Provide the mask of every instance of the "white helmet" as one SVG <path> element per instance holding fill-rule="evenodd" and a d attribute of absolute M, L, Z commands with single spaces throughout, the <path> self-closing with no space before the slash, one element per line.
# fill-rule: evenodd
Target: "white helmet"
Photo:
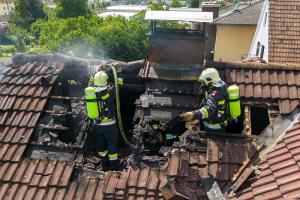
<path fill-rule="evenodd" d="M 199 82 L 204 82 L 205 85 L 210 87 L 211 86 L 215 84 L 216 83 L 221 80 L 218 72 L 215 68 L 208 68 L 204 70 L 203 70 L 200 75 L 198 79 Z"/>
<path fill-rule="evenodd" d="M 107 72 L 101 71 L 97 72 L 94 76 L 94 85 L 99 87 L 103 87 L 107 86 L 108 76 L 106 73 Z"/>

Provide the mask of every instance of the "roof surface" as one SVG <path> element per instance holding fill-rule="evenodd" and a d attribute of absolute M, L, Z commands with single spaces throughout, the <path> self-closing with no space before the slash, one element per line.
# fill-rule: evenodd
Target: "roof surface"
<path fill-rule="evenodd" d="M 221 12 L 220 16 L 216 19 L 214 21 L 215 24 L 234 25 L 257 25 L 263 5 L 263 1 L 259 1 L 250 5 L 242 6 L 236 10 L 234 10 L 234 9 L 224 13 Z"/>
<path fill-rule="evenodd" d="M 240 89 L 240 94 L 245 100 L 254 101 L 261 101 L 262 103 L 272 101 L 279 105 L 280 113 L 287 114 L 292 112 L 300 103 L 300 79 L 300 65 L 285 65 L 257 63 L 223 62 L 207 62 L 207 67 L 213 67 L 218 69 L 227 83 L 234 83 L 238 85 Z M 201 65 L 189 65 L 189 71 L 185 70 L 185 73 L 178 74 L 178 72 L 184 70 L 185 65 L 181 65 L 161 63 L 152 63 L 146 67 L 145 70 L 141 70 L 140 77 L 156 79 L 158 78 L 166 80 L 196 80 L 200 73 Z"/>
<path fill-rule="evenodd" d="M 183 196 L 193 199 L 206 199 L 206 193 L 199 183 L 210 174 L 214 176 L 220 188 L 224 190 L 235 172 L 242 166 L 244 161 L 251 158 L 257 151 L 256 147 L 249 138 L 226 136 L 212 136 L 205 140 L 205 151 L 192 150 L 186 151 L 177 151 L 170 154 L 166 165 L 155 168 L 131 168 L 122 172 L 114 172 L 82 174 L 77 177 L 78 171 L 75 165 L 75 160 L 63 161 L 44 159 L 35 159 L 28 157 L 25 153 L 26 148 L 31 140 L 32 133 L 35 128 L 57 78 L 65 67 L 64 62 L 54 57 L 45 59 L 34 59 L 19 63 L 10 63 L 0 66 L 1 75 L 0 82 L 0 199 L 129 199 L 179 199 Z M 300 120 L 298 120 L 279 142 L 274 150 L 268 154 L 267 158 L 261 162 L 262 172 L 260 178 L 250 180 L 251 187 L 243 187 L 238 195 L 248 195 L 260 198 L 270 190 L 274 196 L 283 194 L 285 198 L 298 197 L 299 185 L 299 178 L 298 173 L 300 173 L 299 138 Z M 299 66 L 287 66 L 284 70 L 282 65 L 228 63 L 224 71 L 224 63 L 213 64 L 227 75 L 228 80 L 236 83 L 245 90 L 242 95 L 246 98 L 259 99 L 272 99 L 274 87 L 278 87 L 279 93 L 274 99 L 280 101 L 293 101 L 293 92 L 288 92 L 289 96 L 280 96 L 285 90 L 290 91 L 290 88 L 295 88 L 298 92 Z M 149 78 L 153 75 L 173 76 L 172 71 L 168 74 L 163 70 L 158 74 L 152 71 L 144 75 Z M 70 65 L 74 65 L 75 59 L 72 58 Z M 298 95 L 294 100 L 300 101 Z M 197 145 L 197 137 L 193 142 Z M 195 64 L 194 71 L 199 66 Z M 196 76 L 192 72 L 189 76 Z M 85 65 L 81 63 L 81 67 Z M 163 65 L 163 69 L 167 66 Z"/>
<path fill-rule="evenodd" d="M 299 33 L 300 29 L 299 25 L 300 21 L 300 13 L 299 11 L 300 1 L 296 0 L 269 0 L 269 62 L 284 63 L 300 63 L 300 55 L 299 51 L 300 47 L 300 37 Z"/>
<path fill-rule="evenodd" d="M 257 176 L 253 175 L 249 180 L 246 187 L 243 188 L 240 192 L 236 194 L 236 199 L 281 199 L 300 199 L 300 117 L 295 122 L 292 127 L 287 130 L 282 137 L 277 143 L 275 148 L 267 154 L 266 158 L 261 161 L 258 166 L 261 172 Z"/>

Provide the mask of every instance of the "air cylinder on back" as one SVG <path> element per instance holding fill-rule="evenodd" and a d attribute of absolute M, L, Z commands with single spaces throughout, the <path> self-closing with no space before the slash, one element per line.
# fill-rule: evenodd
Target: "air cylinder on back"
<path fill-rule="evenodd" d="M 229 112 L 231 119 L 235 119 L 241 115 L 241 107 L 240 102 L 239 87 L 236 85 L 230 85 L 227 90 L 229 99 L 228 105 L 229 103 Z"/>
<path fill-rule="evenodd" d="M 97 119 L 99 116 L 99 109 L 97 101 L 96 93 L 96 89 L 93 87 L 87 87 L 85 90 L 85 96 L 86 104 L 87 114 L 88 118 L 93 119 Z"/>

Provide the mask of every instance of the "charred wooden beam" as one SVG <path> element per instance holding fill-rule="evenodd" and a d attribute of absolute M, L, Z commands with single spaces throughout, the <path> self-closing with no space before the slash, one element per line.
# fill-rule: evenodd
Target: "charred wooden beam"
<path fill-rule="evenodd" d="M 48 97 L 52 99 L 67 100 L 73 100 L 80 101 L 84 101 L 84 98 L 82 97 L 74 97 L 60 96 L 50 96 Z"/>
<path fill-rule="evenodd" d="M 46 125 L 41 124 L 40 127 L 44 129 L 55 130 L 60 130 L 65 131 L 70 129 L 67 127 L 60 126 L 56 125 L 52 126 Z"/>
<path fill-rule="evenodd" d="M 49 114 L 53 116 L 70 115 L 77 116 L 82 116 L 82 114 L 78 113 L 71 112 L 65 111 L 59 111 L 49 110 L 45 110 L 42 112 Z"/>
<path fill-rule="evenodd" d="M 246 135 L 234 133 L 229 133 L 213 132 L 209 132 L 209 133 L 204 131 L 200 131 L 200 134 L 203 136 L 209 137 L 211 136 L 226 137 L 244 138 L 255 139 L 256 137 L 252 135 Z"/>
<path fill-rule="evenodd" d="M 248 136 L 251 136 L 251 110 L 250 106 L 246 105 L 245 108 L 244 112 L 245 116 L 244 125 L 244 134 Z"/>

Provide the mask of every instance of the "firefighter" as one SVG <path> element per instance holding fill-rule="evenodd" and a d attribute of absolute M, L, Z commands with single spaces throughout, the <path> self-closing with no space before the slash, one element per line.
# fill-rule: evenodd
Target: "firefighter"
<path fill-rule="evenodd" d="M 206 89 L 204 90 L 205 96 L 200 106 L 200 109 L 190 112 L 183 113 L 179 116 L 182 121 L 189 121 L 199 119 L 203 120 L 204 130 L 210 132 L 217 132 L 215 131 L 221 132 L 225 131 L 225 128 L 227 124 L 227 101 L 226 103 L 227 95 L 226 87 L 224 81 L 222 81 L 217 70 L 213 68 L 208 68 L 203 70 L 199 77 L 198 81 L 202 82 L 202 83 Z"/>
<path fill-rule="evenodd" d="M 102 160 L 102 166 L 105 170 L 109 169 L 113 170 L 117 170 L 120 164 L 118 157 L 119 147 L 119 139 L 118 128 L 116 123 L 115 114 L 115 95 L 114 86 L 108 86 L 108 74 L 104 71 L 98 71 L 90 80 L 89 85 L 94 85 L 98 106 L 97 108 L 99 115 L 97 118 L 92 120 L 95 132 L 95 141 L 97 148 L 98 153 Z M 88 117 L 89 115 L 89 110 L 87 105 Z M 96 110 L 93 112 L 97 112 Z"/>

